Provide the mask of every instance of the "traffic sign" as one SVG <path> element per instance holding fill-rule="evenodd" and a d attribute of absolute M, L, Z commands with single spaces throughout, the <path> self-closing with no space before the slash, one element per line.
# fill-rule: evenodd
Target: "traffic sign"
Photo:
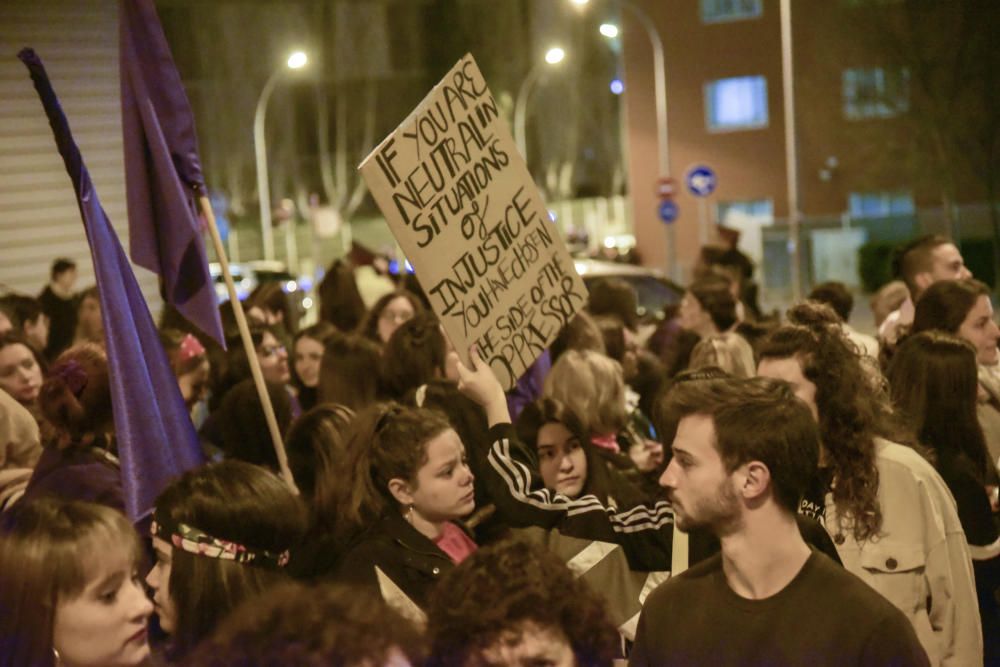
<path fill-rule="evenodd" d="M 717 184 L 717 178 L 715 172 L 707 166 L 703 165 L 698 165 L 688 170 L 685 177 L 685 184 L 691 194 L 700 197 L 706 197 L 712 193 L 716 188 Z"/>
<path fill-rule="evenodd" d="M 656 193 L 659 198 L 664 199 L 670 198 L 676 194 L 676 181 L 671 177 L 662 177 L 657 179 L 656 188 Z"/>
<path fill-rule="evenodd" d="M 659 217 L 663 222 L 668 224 L 674 222 L 677 218 L 679 214 L 679 209 L 676 203 L 673 200 L 667 199 L 660 203 L 658 210 Z"/>

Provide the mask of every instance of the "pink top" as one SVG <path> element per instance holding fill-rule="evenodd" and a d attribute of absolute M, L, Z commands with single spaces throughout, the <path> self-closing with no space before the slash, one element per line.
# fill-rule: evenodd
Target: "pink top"
<path fill-rule="evenodd" d="M 594 445 L 611 451 L 617 454 L 621 452 L 615 432 L 603 435 L 591 437 L 591 441 Z"/>
<path fill-rule="evenodd" d="M 434 542 L 440 549 L 446 553 L 455 564 L 459 564 L 467 557 L 477 550 L 477 544 L 460 528 L 456 525 L 450 522 L 445 522 L 440 535 Z"/>

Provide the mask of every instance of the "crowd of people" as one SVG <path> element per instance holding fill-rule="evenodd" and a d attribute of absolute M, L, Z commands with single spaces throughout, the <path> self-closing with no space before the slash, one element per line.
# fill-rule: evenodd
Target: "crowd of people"
<path fill-rule="evenodd" d="M 98 292 L 75 292 L 76 264 L 59 258 L 39 298 L 9 293 L 0 300 L 0 665 L 32 665 L 609 665 L 620 659 L 635 665 L 1000 665 L 1000 362 L 989 288 L 972 277 L 951 240 L 930 235 L 899 249 L 897 267 L 904 289 L 878 294 L 879 336 L 867 336 L 848 326 L 854 298 L 839 282 L 819 285 L 781 319 L 761 314 L 745 256 L 705 247 L 682 301 L 654 322 L 639 320 L 636 293 L 626 282 L 610 278 L 592 286 L 588 305 L 507 392 L 475 350 L 455 351 L 412 275 L 365 301 L 349 261 L 334 262 L 319 287 L 319 321 L 308 326 L 279 283 L 263 283 L 245 301 L 253 349 L 243 348 L 231 303 L 220 306 L 225 350 L 168 307 L 161 317 L 161 340 L 208 462 L 176 478 L 160 492 L 151 515 L 133 525 L 126 519 Z M 247 356 L 257 357 L 295 484 L 283 478 Z"/>

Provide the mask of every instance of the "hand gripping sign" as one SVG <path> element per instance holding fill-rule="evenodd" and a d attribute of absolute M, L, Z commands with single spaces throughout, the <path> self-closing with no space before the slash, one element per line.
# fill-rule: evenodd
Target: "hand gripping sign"
<path fill-rule="evenodd" d="M 471 55 L 465 55 L 402 123 L 358 167 L 463 362 L 469 365 L 468 347 L 476 345 L 506 388 L 511 389 L 522 374 L 552 342 L 562 328 L 587 302 L 587 291 L 553 223 L 481 73 Z"/>

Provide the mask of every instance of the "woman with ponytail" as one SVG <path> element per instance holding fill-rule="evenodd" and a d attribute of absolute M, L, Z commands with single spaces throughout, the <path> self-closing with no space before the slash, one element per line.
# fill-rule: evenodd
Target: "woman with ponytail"
<path fill-rule="evenodd" d="M 124 511 L 124 501 L 114 437 L 114 424 L 106 353 L 102 347 L 93 343 L 83 343 L 66 350 L 55 361 L 39 392 L 39 403 L 43 420 L 42 437 L 44 448 L 22 500 L 49 495 L 71 500 L 81 500 L 99 503 Z"/>
<path fill-rule="evenodd" d="M 848 341 L 834 312 L 826 305 L 807 301 L 792 308 L 787 315 L 790 323 L 771 332 L 760 345 L 758 375 L 788 381 L 798 398 L 810 408 L 821 429 L 820 467 L 813 490 L 802 502 L 800 511 L 818 519 L 832 536 L 843 565 L 896 605 L 910 620 L 933 665 L 982 665 L 983 647 L 970 556 L 953 499 L 940 475 L 915 449 L 891 441 L 894 418 L 884 390 L 862 363 L 861 356 Z"/>
<path fill-rule="evenodd" d="M 645 571 L 669 570 L 671 561 L 672 513 L 665 501 L 616 512 L 591 494 L 574 499 L 545 488 L 534 451 L 518 441 L 511 423 L 504 391 L 489 366 L 472 351 L 472 369 L 459 364 L 460 389 L 484 410 L 490 429 L 487 443 L 463 442 L 442 413 L 422 408 L 411 408 L 392 403 L 375 405 L 357 415 L 347 441 L 347 454 L 335 476 L 342 481 L 334 503 L 326 510 L 336 517 L 337 536 L 349 545 L 337 567 L 337 578 L 373 587 L 398 610 L 422 621 L 430 592 L 440 578 L 478 548 L 460 521 L 476 509 L 474 482 L 477 477 L 496 509 L 497 517 L 512 527 L 536 527 L 551 531 L 553 541 L 563 536 L 621 544 L 622 565 Z M 466 443 L 476 470 L 475 476 L 467 460 Z"/>

